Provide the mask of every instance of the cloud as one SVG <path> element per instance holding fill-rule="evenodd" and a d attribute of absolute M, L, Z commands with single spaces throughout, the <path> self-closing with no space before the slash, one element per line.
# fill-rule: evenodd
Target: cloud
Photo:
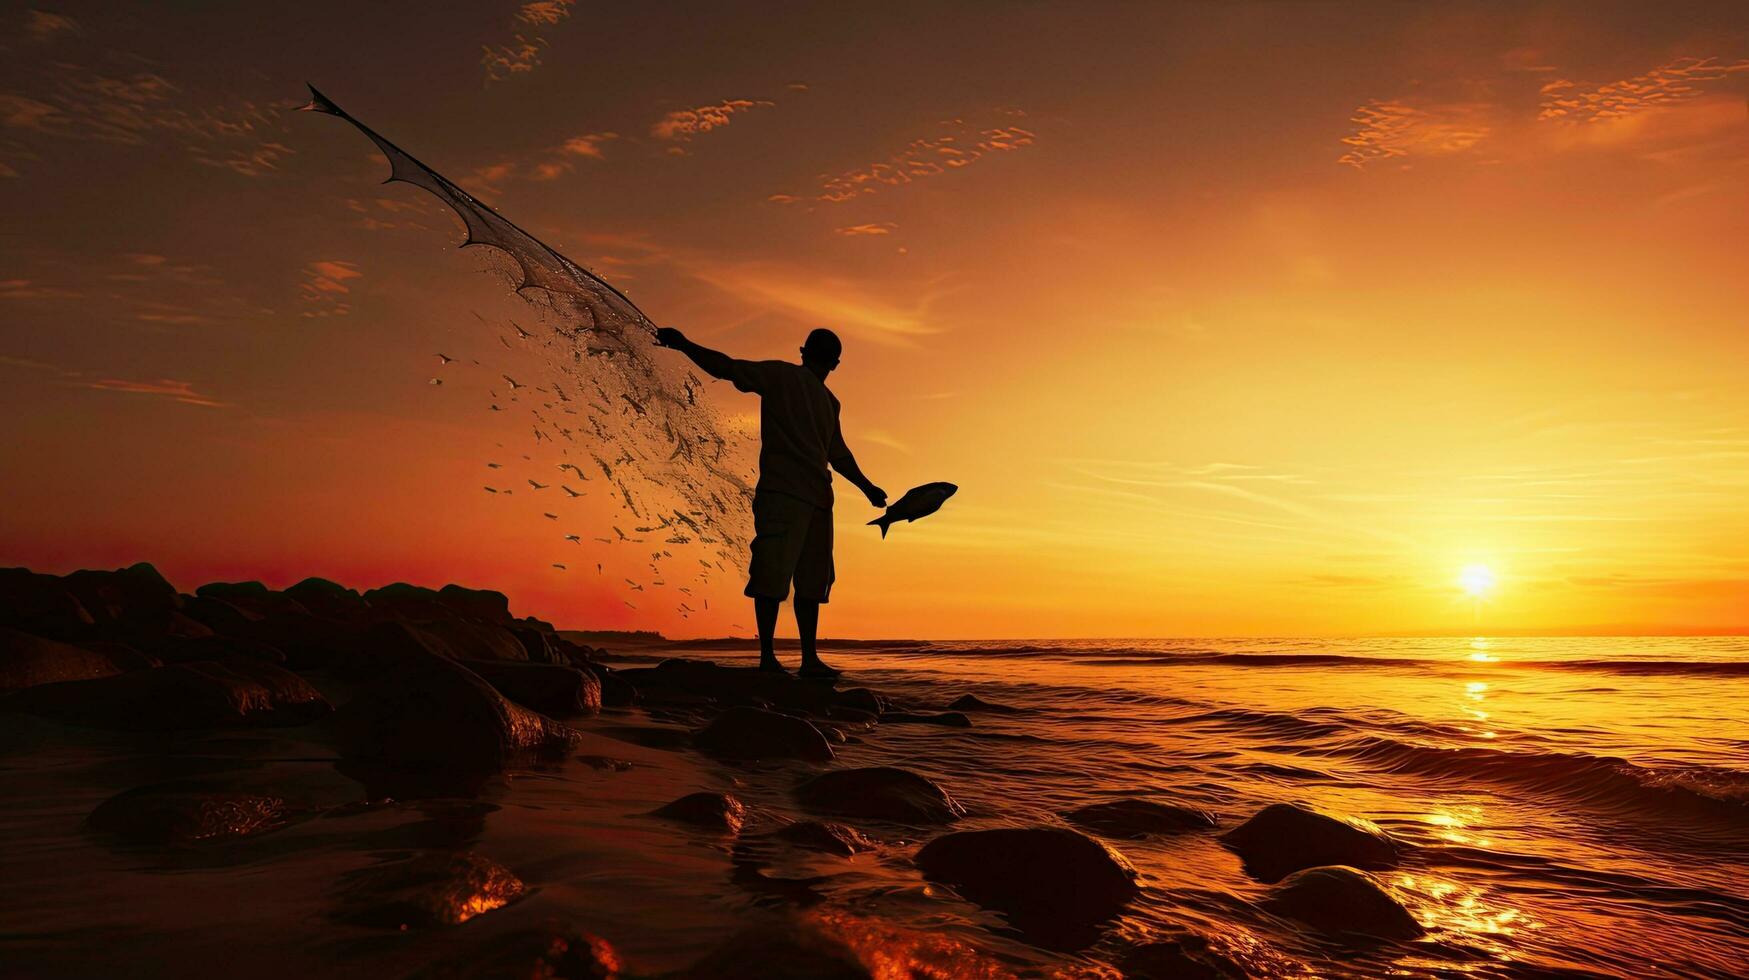
<path fill-rule="evenodd" d="M 913 141 L 899 152 L 884 160 L 823 178 L 816 197 L 821 201 L 842 202 L 876 192 L 885 187 L 897 186 L 966 167 L 991 154 L 1013 151 L 1033 145 L 1037 134 L 1018 127 L 998 127 L 967 134 L 962 120 L 950 120 L 946 124 L 962 128 L 961 132 Z"/>
<path fill-rule="evenodd" d="M 558 147 L 558 152 L 570 156 L 577 156 L 595 159 L 604 159 L 604 155 L 600 147 L 602 143 L 616 139 L 618 134 L 611 132 L 592 133 L 568 139 Z"/>
<path fill-rule="evenodd" d="M 47 43 L 62 34 L 77 34 L 83 33 L 77 21 L 70 17 L 55 13 L 37 10 L 31 10 L 24 29 L 27 36 L 38 43 Z"/>
<path fill-rule="evenodd" d="M 303 271 L 304 282 L 300 284 L 299 291 L 305 302 L 313 307 L 301 314 L 305 317 L 342 316 L 351 312 L 351 306 L 339 298 L 350 293 L 349 281 L 364 276 L 355 263 L 337 260 L 321 260 L 310 263 Z"/>
<path fill-rule="evenodd" d="M 927 298 L 913 306 L 897 306 L 886 297 L 890 294 L 846 278 L 763 263 L 732 263 L 675 257 L 674 264 L 684 272 L 751 305 L 781 312 L 813 324 L 828 324 L 863 338 L 896 345 L 909 344 L 914 338 L 938 332 L 925 313 Z"/>
<path fill-rule="evenodd" d="M 544 31 L 568 19 L 576 0 L 532 0 L 519 6 L 512 22 L 513 35 L 508 42 L 483 46 L 481 62 L 488 84 L 531 73 L 542 64 L 541 55 L 548 46 Z"/>
<path fill-rule="evenodd" d="M 799 196 L 780 193 L 769 195 L 767 199 L 770 202 L 786 205 L 796 203 L 802 200 Z"/>
<path fill-rule="evenodd" d="M 181 403 L 206 407 L 228 407 L 226 403 L 195 391 L 192 382 L 172 379 L 160 379 L 149 381 L 136 381 L 117 379 L 103 379 L 83 383 L 81 387 L 97 390 L 113 391 L 166 397 Z"/>
<path fill-rule="evenodd" d="M 770 107 L 776 104 L 766 100 L 735 99 L 689 109 L 670 112 L 651 127 L 651 135 L 658 139 L 675 142 L 684 142 L 701 133 L 727 126 L 735 115 L 759 108 Z"/>
<path fill-rule="evenodd" d="M 15 279 L 0 280 L 0 300 L 29 300 L 78 298 L 81 294 L 74 290 L 40 284 L 29 279 Z"/>
<path fill-rule="evenodd" d="M 1452 155 L 1470 150 L 1489 137 L 1493 130 L 1491 123 L 1492 106 L 1482 102 L 1413 103 L 1405 100 L 1374 100 L 1359 107 L 1350 119 L 1359 128 L 1341 140 L 1348 148 L 1337 161 L 1358 168 L 1398 158 Z"/>
<path fill-rule="evenodd" d="M 897 225 L 892 222 L 876 222 L 836 228 L 835 233 L 844 236 L 887 236 L 897 229 Z"/>
<path fill-rule="evenodd" d="M 1599 85 L 1582 85 L 1568 79 L 1556 79 L 1542 86 L 1538 121 L 1566 123 L 1592 123 L 1626 117 L 1650 110 L 1672 106 L 1700 97 L 1708 90 L 1708 83 L 1720 81 L 1735 73 L 1749 72 L 1749 60 L 1722 62 L 1715 58 L 1682 57 L 1643 74 Z"/>

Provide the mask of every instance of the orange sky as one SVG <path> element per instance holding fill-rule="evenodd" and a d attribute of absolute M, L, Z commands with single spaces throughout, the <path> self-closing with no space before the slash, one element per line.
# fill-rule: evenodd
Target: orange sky
<path fill-rule="evenodd" d="M 0 24 L 0 472 L 0 562 L 57 571 L 153 560 L 184 590 L 211 579 L 457 582 L 503 589 L 516 607 L 567 625 L 721 635 L 752 623 L 736 582 L 712 580 L 709 613 L 680 620 L 672 592 L 627 592 L 642 556 L 591 540 L 616 518 L 589 499 L 563 513 L 585 544 L 564 543 L 542 497 L 485 495 L 489 459 L 515 480 L 556 472 L 527 442 L 525 416 L 485 411 L 497 374 L 542 371 L 502 324 L 529 316 L 439 207 L 386 174 L 366 140 L 335 119 L 293 112 L 308 78 L 362 119 L 630 293 L 653 318 L 742 357 L 788 357 L 809 327 L 834 326 L 848 346 L 832 385 L 863 468 L 892 494 L 933 479 L 962 486 L 942 513 L 879 540 L 857 495 L 840 481 L 838 586 L 822 632 L 843 636 L 1172 636 L 1593 628 L 1722 629 L 1749 624 L 1749 273 L 1749 9 L 1740 4 L 1189 4 L 579 5 L 553 0 L 443 14 L 319 2 L 182 13 L 163 5 L 78 4 L 8 13 Z M 1499 587 L 1478 605 L 1456 587 L 1460 568 L 1492 567 Z M 722 408 L 751 414 L 754 400 L 715 385 Z"/>

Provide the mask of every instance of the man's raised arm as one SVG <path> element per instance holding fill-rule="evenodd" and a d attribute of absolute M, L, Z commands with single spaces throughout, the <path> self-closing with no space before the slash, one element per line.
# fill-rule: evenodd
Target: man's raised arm
<path fill-rule="evenodd" d="M 864 493 L 872 506 L 885 507 L 887 503 L 885 491 L 876 485 L 864 475 L 854 457 L 840 439 L 836 452 L 829 462 L 833 469 Z"/>
<path fill-rule="evenodd" d="M 691 359 L 701 370 L 718 379 L 730 380 L 733 361 L 728 355 L 692 342 L 679 329 L 665 327 L 657 329 L 656 338 L 659 345 L 677 350 Z"/>

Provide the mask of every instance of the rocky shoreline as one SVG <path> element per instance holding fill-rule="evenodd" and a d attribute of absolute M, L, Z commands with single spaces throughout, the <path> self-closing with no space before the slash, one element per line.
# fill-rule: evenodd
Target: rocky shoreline
<path fill-rule="evenodd" d="M 504 594 L 449 585 L 435 590 L 400 583 L 362 593 L 318 578 L 276 592 L 254 582 L 208 584 L 184 595 L 148 565 L 56 576 L 0 569 L 0 721 L 8 726 L 6 753 L 36 752 L 90 730 L 149 741 L 182 734 L 295 730 L 332 764 L 315 767 L 234 766 L 163 743 L 161 759 L 85 816 L 85 831 L 120 847 L 192 854 L 250 842 L 314 820 L 339 828 L 381 809 L 426 800 L 437 813 L 460 807 L 497 773 L 572 758 L 610 775 L 632 765 L 598 748 L 605 739 L 692 754 L 735 786 L 737 767 L 779 765 L 795 769 L 786 805 L 751 808 L 731 791 L 680 792 L 648 814 L 653 822 L 724 843 L 737 884 L 770 897 L 774 910 L 672 977 L 1011 976 L 1013 965 L 958 939 L 906 932 L 877 920 L 812 908 L 807 880 L 773 875 L 760 855 L 787 848 L 829 860 L 910 847 L 917 877 L 997 918 L 1026 942 L 1048 950 L 1079 950 L 1096 943 L 1148 883 L 1119 851 L 1124 840 L 1216 833 L 1257 881 L 1274 884 L 1268 908 L 1342 942 L 1386 943 L 1417 938 L 1422 928 L 1368 871 L 1396 866 L 1404 846 L 1363 821 L 1279 803 L 1224 831 L 1212 814 L 1162 801 L 1118 799 L 1064 813 L 1062 824 L 955 829 L 968 810 L 949 788 L 905 768 L 844 765 L 842 751 L 894 724 L 941 726 L 942 738 L 1010 708 L 968 695 L 942 705 L 900 703 L 874 690 L 677 658 L 635 666 L 532 617 L 513 617 Z M 439 836 L 397 831 L 389 858 L 342 875 L 315 914 L 341 928 L 448 935 L 525 899 L 532 891 L 513 867 Z M 444 956 L 411 972 L 416 976 L 595 977 L 656 975 L 616 952 L 614 939 L 564 921 L 444 944 Z M 1112 959 L 1125 976 L 1244 977 L 1258 972 L 1248 952 L 1187 931 L 1126 944 Z"/>

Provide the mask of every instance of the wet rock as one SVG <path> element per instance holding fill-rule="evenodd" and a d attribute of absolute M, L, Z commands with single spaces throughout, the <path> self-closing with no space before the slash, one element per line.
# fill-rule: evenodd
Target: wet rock
<path fill-rule="evenodd" d="M 100 626 L 128 624 L 146 630 L 166 624 L 172 614 L 180 609 L 180 599 L 174 587 L 149 563 L 138 563 L 129 567 L 112 571 L 80 570 L 63 577 L 61 581 Z"/>
<path fill-rule="evenodd" d="M 377 621 L 412 621 L 427 622 L 451 619 L 456 616 L 455 608 L 440 600 L 436 590 L 401 582 L 397 582 L 364 592 L 362 598 L 368 606 L 370 618 Z"/>
<path fill-rule="evenodd" d="M 1265 807 L 1243 824 L 1220 836 L 1223 843 L 1241 857 L 1247 870 L 1261 881 L 1274 882 L 1297 870 L 1323 865 L 1345 865 L 1364 868 L 1388 868 L 1396 865 L 1399 855 L 1396 843 L 1372 823 L 1355 818 L 1332 816 L 1298 804 L 1278 803 Z"/>
<path fill-rule="evenodd" d="M 898 724 L 902 723 L 929 724 L 946 727 L 969 728 L 973 724 L 965 714 L 958 712 L 946 712 L 933 714 L 890 711 L 882 714 L 880 721 L 884 724 Z"/>
<path fill-rule="evenodd" d="M 229 841 L 281 828 L 293 814 L 293 806 L 281 795 L 231 786 L 208 780 L 192 780 L 141 787 L 118 794 L 98 806 L 87 819 L 88 826 L 131 843 L 170 845 Z"/>
<path fill-rule="evenodd" d="M 341 888 L 336 916 L 346 922 L 389 929 L 452 926 L 517 900 L 527 890 L 521 880 L 503 866 L 473 852 L 427 854 L 351 873 Z"/>
<path fill-rule="evenodd" d="M 734 707 L 723 711 L 695 735 L 694 742 L 701 751 L 720 758 L 748 760 L 761 759 L 799 759 L 823 763 L 835 758 L 832 748 L 821 732 L 804 719 L 751 707 Z"/>
<path fill-rule="evenodd" d="M 369 678 L 392 672 L 401 662 L 431 656 L 454 661 L 477 660 L 501 660 L 526 663 L 524 651 L 506 632 L 503 638 L 509 647 L 493 647 L 486 635 L 484 644 L 475 641 L 484 639 L 469 630 L 471 624 L 449 623 L 413 623 L 393 621 L 375 623 L 358 634 L 354 644 L 355 652 L 337 665 L 351 676 Z M 515 652 L 515 656 L 498 656 L 507 649 Z M 461 627 L 455 631 L 447 627 Z"/>
<path fill-rule="evenodd" d="M 57 576 L 35 573 L 23 568 L 0 568 L 0 626 L 50 638 L 67 639 L 88 635 L 95 627 L 95 619 Z"/>
<path fill-rule="evenodd" d="M 519 626 L 513 626 L 508 628 L 511 634 L 523 647 L 527 660 L 535 663 L 548 664 L 568 664 L 570 660 L 554 645 L 552 633 Z"/>
<path fill-rule="evenodd" d="M 221 582 L 209 583 L 196 589 L 196 597 L 223 601 L 245 612 L 260 616 L 284 613 L 309 614 L 309 610 L 291 596 L 270 590 L 258 580 L 232 583 Z"/>
<path fill-rule="evenodd" d="M 1313 926 L 1325 932 L 1395 940 L 1408 940 L 1420 937 L 1425 931 L 1409 912 L 1371 875 L 1351 867 L 1330 866 L 1310 868 L 1296 872 L 1282 881 L 1265 905 L 1272 912 Z"/>
<path fill-rule="evenodd" d="M 757 924 L 735 935 L 678 976 L 685 978 L 757 978 L 775 980 L 864 980 L 871 978 L 978 978 L 982 980 L 1013 980 L 1015 973 L 964 943 L 947 937 L 940 931 L 914 931 L 877 919 L 830 912 L 818 912 Z"/>
<path fill-rule="evenodd" d="M 460 954 L 450 955 L 413 975 L 413 980 L 615 980 L 624 968 L 618 953 L 602 938 L 561 925 L 550 925 L 504 933 Z"/>
<path fill-rule="evenodd" d="M 833 689 L 828 685 L 787 675 L 760 671 L 753 668 L 723 667 L 708 661 L 671 658 L 652 668 L 637 668 L 618 671 L 618 675 L 633 685 L 645 702 L 749 704 L 760 703 L 783 707 L 800 708 L 814 714 L 822 714 L 833 701 Z"/>
<path fill-rule="evenodd" d="M 60 682 L 25 689 L 0 700 L 0 711 L 20 712 L 85 726 L 121 730 L 169 730 L 259 726 L 290 726 L 308 723 L 330 713 L 330 704 L 299 676 L 269 664 L 235 659 L 226 663 L 206 662 L 158 667 L 92 680 Z"/>
<path fill-rule="evenodd" d="M 633 768 L 633 764 L 623 760 L 601 755 L 578 755 L 577 760 L 598 771 L 609 772 L 621 772 L 628 771 Z"/>
<path fill-rule="evenodd" d="M 107 677 L 151 666 L 151 660 L 120 645 L 94 649 L 55 641 L 0 626 L 0 696 L 42 684 Z"/>
<path fill-rule="evenodd" d="M 206 626 L 216 634 L 244 636 L 262 617 L 225 600 L 195 595 L 183 597 L 183 613 Z"/>
<path fill-rule="evenodd" d="M 877 849 L 878 843 L 854 828 L 840 823 L 807 820 L 791 823 L 776 831 L 773 836 L 795 846 L 849 857 L 857 853 Z"/>
<path fill-rule="evenodd" d="M 828 772 L 802 783 L 796 790 L 796 797 L 804 806 L 817 812 L 906 823 L 942 824 L 957 820 L 966 810 L 943 789 L 921 775 L 893 767 L 872 767 Z"/>
<path fill-rule="evenodd" d="M 793 924 L 771 924 L 752 927 L 736 934 L 679 975 L 686 980 L 722 980 L 728 978 L 771 980 L 873 980 L 877 975 L 852 948 L 837 937 Z"/>
<path fill-rule="evenodd" d="M 601 686 L 603 707 L 622 707 L 629 706 L 637 702 L 638 694 L 634 686 L 617 673 L 605 667 L 597 665 L 583 666 L 579 665 L 577 669 L 583 669 L 595 676 Z"/>
<path fill-rule="evenodd" d="M 971 694 L 966 694 L 957 699 L 949 705 L 950 710 L 965 712 L 977 712 L 1011 714 L 1020 713 L 1021 709 L 1007 705 L 985 701 Z"/>
<path fill-rule="evenodd" d="M 252 580 L 243 582 L 213 582 L 198 587 L 194 593 L 199 596 L 227 600 L 256 598 L 267 599 L 272 593 L 262 582 Z"/>
<path fill-rule="evenodd" d="M 1140 839 L 1152 836 L 1165 836 L 1212 829 L 1218 825 L 1215 816 L 1204 810 L 1139 799 L 1122 799 L 1080 807 L 1065 816 L 1070 822 L 1108 837 L 1130 839 Z"/>
<path fill-rule="evenodd" d="M 488 623 L 453 620 L 423 623 L 419 628 L 440 638 L 456 659 L 529 662 L 528 651 L 508 628 Z"/>
<path fill-rule="evenodd" d="M 880 716 L 862 709 L 837 705 L 833 705 L 828 709 L 827 717 L 832 719 L 866 727 L 878 723 Z"/>
<path fill-rule="evenodd" d="M 422 650 L 400 650 L 388 671 L 336 714 L 335 729 L 347 754 L 392 763 L 494 771 L 520 756 L 565 751 L 578 739 L 574 730 L 506 699 L 482 678 L 457 663 Z"/>
<path fill-rule="evenodd" d="M 462 664 L 486 680 L 501 693 L 518 704 L 549 715 L 563 717 L 600 711 L 601 703 L 601 686 L 595 675 L 574 668 L 555 664 L 468 660 Z"/>
<path fill-rule="evenodd" d="M 884 705 L 883 701 L 877 693 L 867 688 L 855 688 L 835 693 L 833 699 L 834 705 L 863 711 L 878 717 L 882 712 Z"/>
<path fill-rule="evenodd" d="M 234 630 L 219 629 L 220 633 L 240 636 L 268 644 L 283 652 L 288 665 L 295 669 L 318 668 L 353 659 L 359 652 L 360 625 L 292 611 L 271 613 Z"/>
<path fill-rule="evenodd" d="M 949 833 L 928 843 L 917 854 L 916 863 L 928 879 L 951 886 L 965 899 L 1004 914 L 1013 925 L 1044 945 L 1070 947 L 1090 942 L 1097 934 L 1093 927 L 1113 917 L 1137 894 L 1136 872 L 1118 852 L 1076 831 L 1057 827 L 1026 827 Z"/>
<path fill-rule="evenodd" d="M 1127 980 L 1246 980 L 1248 973 L 1243 967 L 1213 947 L 1206 937 L 1190 932 L 1131 948 L 1119 959 L 1118 964 Z"/>
<path fill-rule="evenodd" d="M 655 810 L 652 815 L 730 834 L 738 833 L 745 822 L 745 806 L 737 799 L 729 794 L 713 792 L 697 792 L 680 798 Z"/>

